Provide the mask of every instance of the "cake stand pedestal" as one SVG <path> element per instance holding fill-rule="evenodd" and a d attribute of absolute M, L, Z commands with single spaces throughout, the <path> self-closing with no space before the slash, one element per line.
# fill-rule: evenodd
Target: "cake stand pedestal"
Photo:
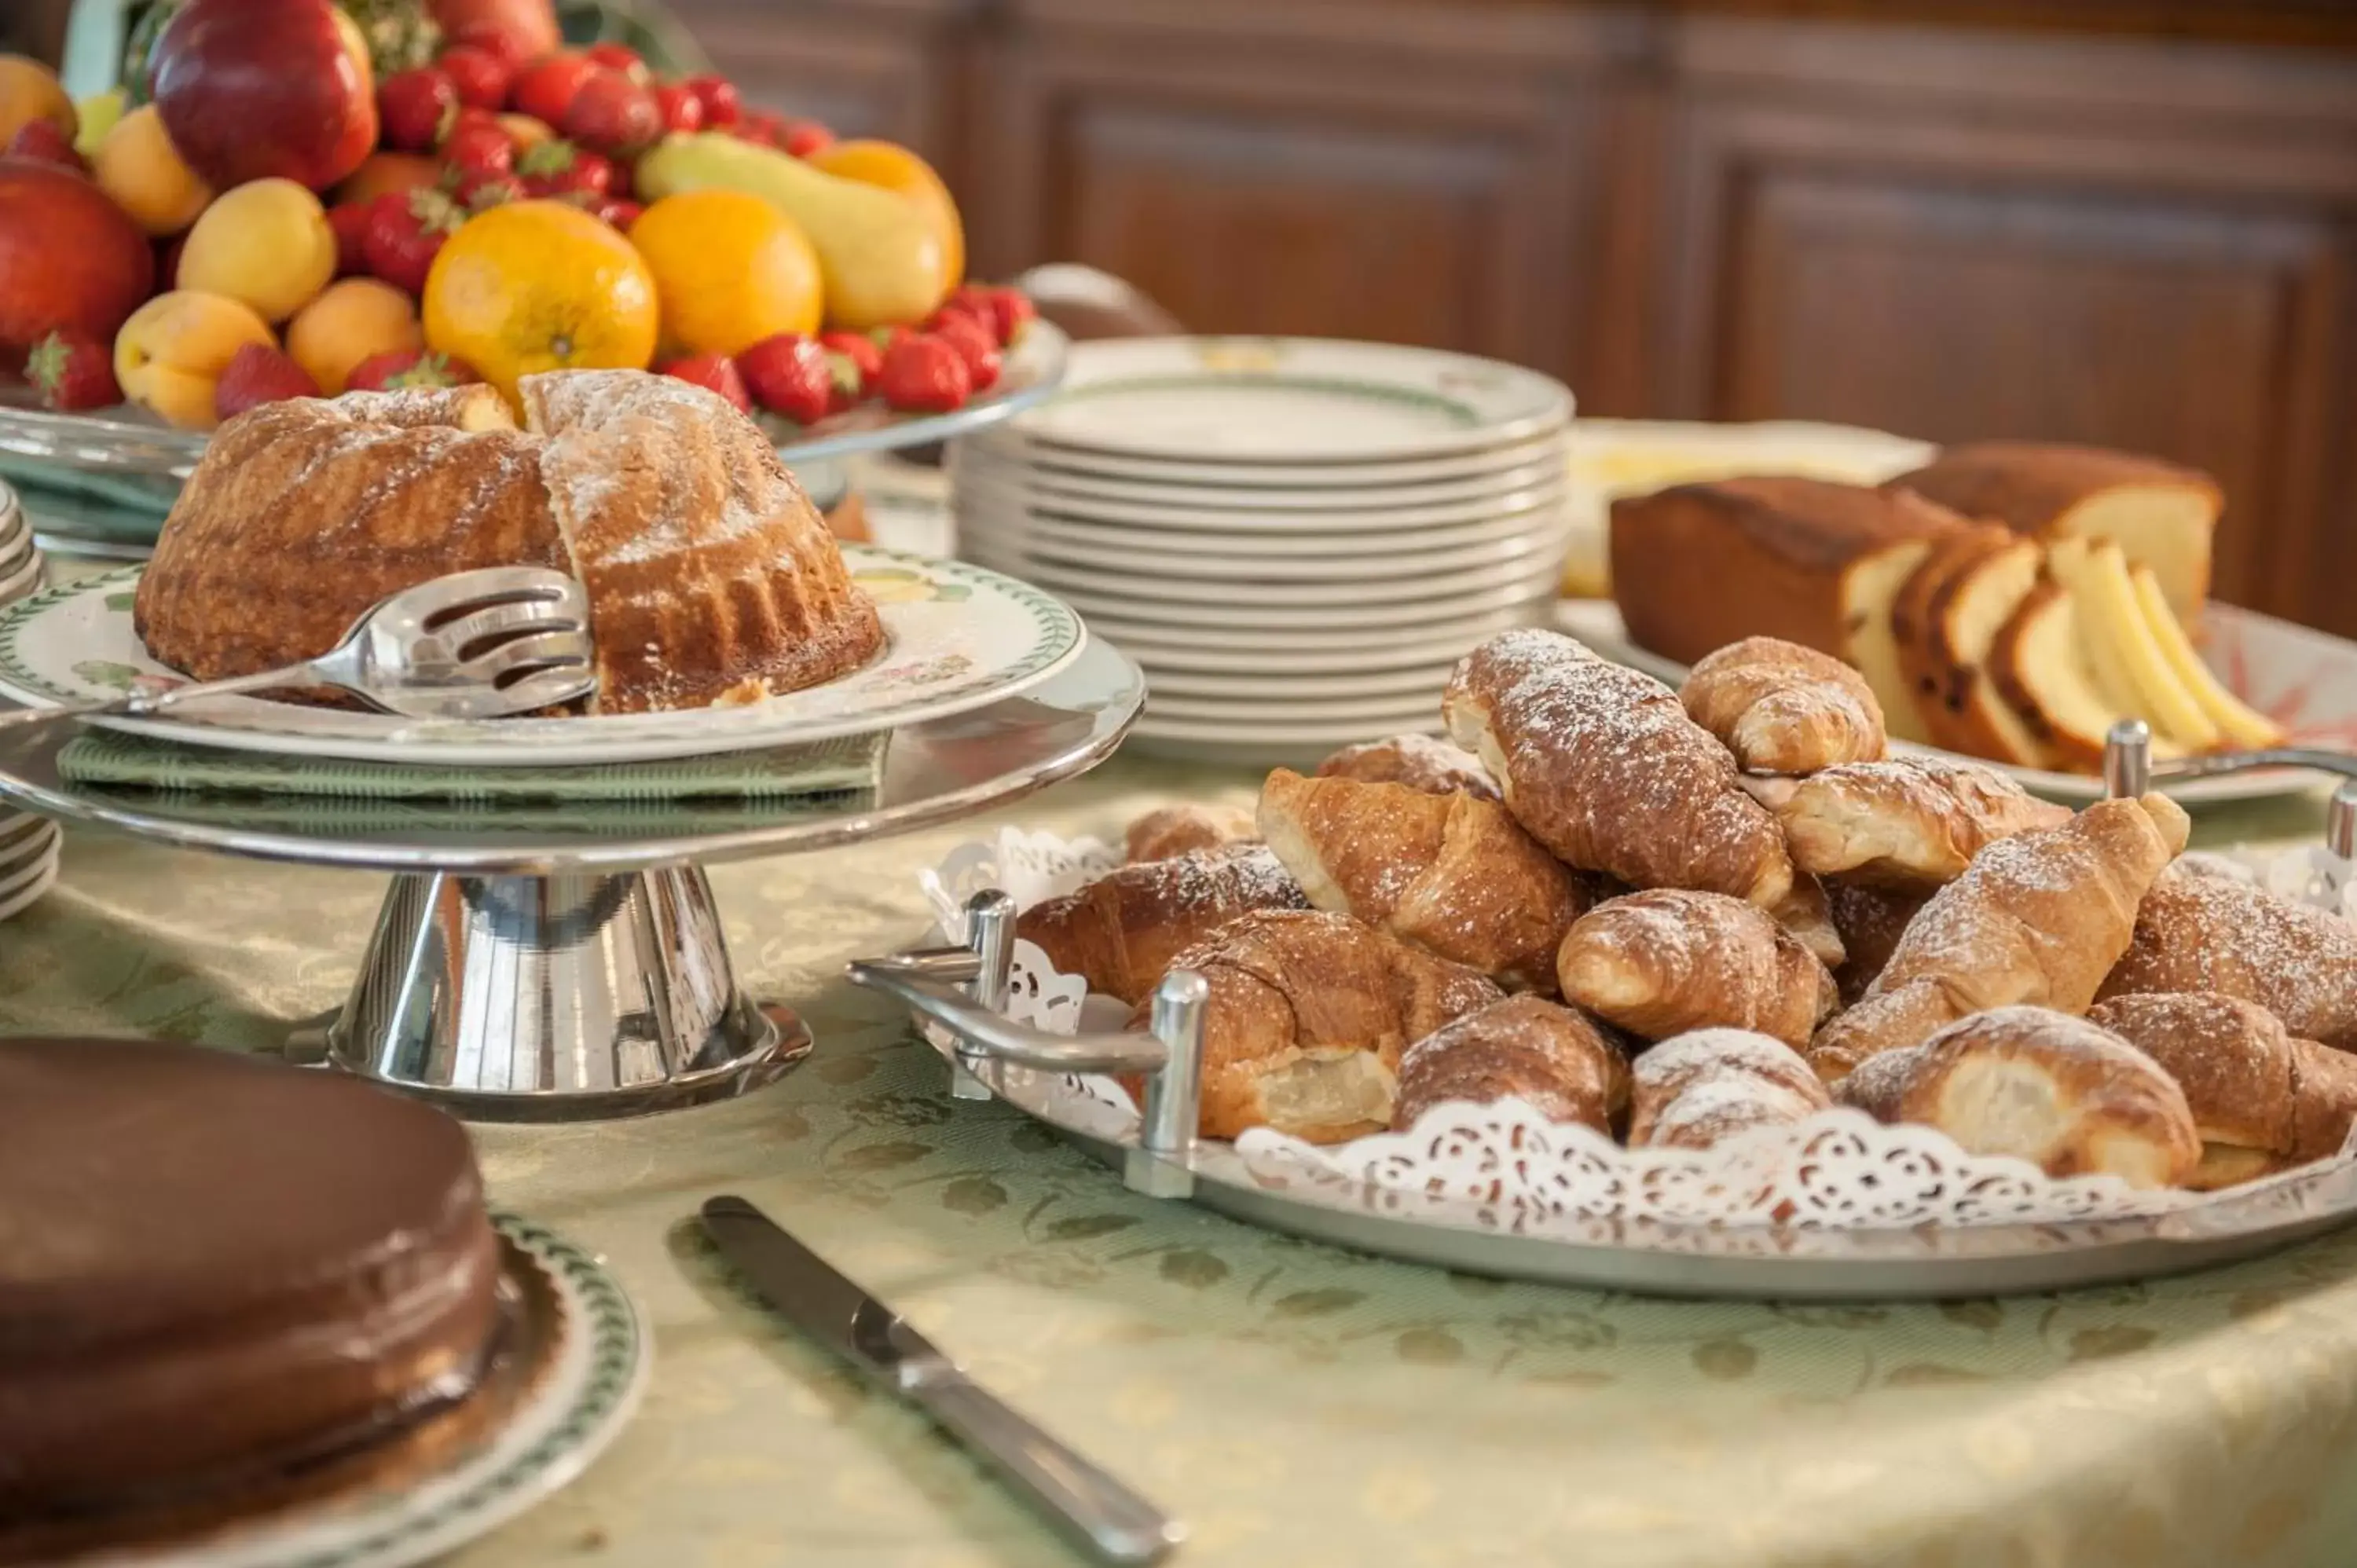
<path fill-rule="evenodd" d="M 1092 642 L 1071 666 L 1039 686 L 981 709 L 890 733 L 877 789 L 843 805 L 798 800 L 683 800 L 658 807 L 384 806 L 380 802 L 109 790 L 70 782 L 56 763 L 78 727 L 67 722 L 0 735 L 0 799 L 63 822 L 102 826 L 165 844 L 269 860 L 393 874 L 351 993 L 335 1015 L 296 1029 L 288 1054 L 366 1077 L 481 1121 L 567 1121 L 630 1115 L 730 1097 L 774 1080 L 811 1050 L 812 1036 L 791 1007 L 751 1000 L 737 982 L 704 864 L 832 848 L 963 818 L 1083 772 L 1110 756 L 1134 722 L 1146 698 L 1143 674 L 1111 645 Z"/>

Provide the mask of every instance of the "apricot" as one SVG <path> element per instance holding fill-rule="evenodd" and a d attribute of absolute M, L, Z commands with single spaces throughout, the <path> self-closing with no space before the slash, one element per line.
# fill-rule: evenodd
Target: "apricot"
<path fill-rule="evenodd" d="M 333 199 L 338 205 L 368 201 L 384 194 L 437 186 L 443 168 L 436 159 L 420 155 L 394 152 L 379 152 L 371 155 L 333 193 Z"/>
<path fill-rule="evenodd" d="M 295 316 L 286 331 L 286 350 L 330 398 L 344 391 L 352 371 L 363 360 L 379 354 L 425 348 L 425 340 L 415 306 L 405 293 L 378 279 L 353 277 L 335 283 Z"/>
<path fill-rule="evenodd" d="M 49 119 L 71 142 L 80 128 L 78 112 L 56 75 L 41 63 L 20 55 L 0 54 L 0 149 L 8 146 L 24 125 L 36 119 Z"/>
<path fill-rule="evenodd" d="M 276 341 L 267 323 L 244 302 L 223 295 L 179 288 L 156 297 L 132 314 L 115 338 L 113 358 L 116 378 L 127 397 L 180 428 L 210 429 L 217 424 L 214 409 L 215 384 L 237 351 L 250 343 L 274 348 Z"/>
<path fill-rule="evenodd" d="M 307 188 L 284 178 L 265 178 L 233 188 L 207 208 L 187 237 L 178 263 L 177 286 L 238 298 L 271 322 L 283 322 L 318 295 L 333 279 L 338 261 L 337 241 L 317 199 Z"/>
<path fill-rule="evenodd" d="M 95 182 L 151 236 L 160 238 L 178 233 L 192 224 L 213 199 L 213 193 L 189 167 L 170 141 L 156 107 L 151 103 L 124 116 L 103 138 L 91 160 Z"/>

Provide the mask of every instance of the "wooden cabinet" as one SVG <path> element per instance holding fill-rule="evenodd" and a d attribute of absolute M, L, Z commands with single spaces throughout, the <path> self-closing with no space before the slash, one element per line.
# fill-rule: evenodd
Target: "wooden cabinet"
<path fill-rule="evenodd" d="M 959 193 L 976 269 L 998 276 L 1042 261 L 1085 261 L 1130 278 L 1198 329 L 1366 337 L 1496 353 L 1565 376 L 1596 414 L 1847 420 L 1941 440 L 2007 435 L 2087 441 L 2161 454 L 2215 472 L 2232 498 L 2217 577 L 2224 597 L 2357 634 L 2357 21 L 2334 1 L 2065 0 L 2029 7 L 2005 0 L 1695 0 L 1683 6 L 1475 0 L 677 0 L 692 29 L 759 103 L 908 141 L 936 159 Z"/>

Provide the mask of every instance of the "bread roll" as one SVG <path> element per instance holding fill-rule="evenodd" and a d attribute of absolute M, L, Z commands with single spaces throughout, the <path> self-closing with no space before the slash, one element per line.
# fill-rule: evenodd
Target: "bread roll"
<path fill-rule="evenodd" d="M 1780 1041 L 1742 1029 L 1711 1028 L 1681 1035 L 1652 1047 L 1637 1058 L 1632 1073 L 1630 1145 L 1703 1149 L 1756 1127 L 1797 1123 L 1831 1103 L 1824 1087 L 1800 1056 Z"/>
<path fill-rule="evenodd" d="M 1726 896 L 1674 889 L 1643 891 L 1601 904 L 1573 924 L 1557 956 L 1558 977 L 1565 998 L 1643 1039 L 1658 1040 L 1694 1030 L 1716 1027 L 1757 1030 L 1791 1046 L 1803 1046 L 1838 1001 L 1833 980 L 1825 966 L 1758 907 Z"/>
<path fill-rule="evenodd" d="M 1039 946 L 1060 972 L 1084 978 L 1090 990 L 1132 1004 L 1156 988 L 1176 953 L 1212 934 L 1242 914 L 1264 909 L 1306 909 L 1309 906 L 1297 883 L 1265 847 L 1250 844 L 1121 867 L 1068 896 L 1043 902 L 1019 916 L 1016 935 Z"/>
<path fill-rule="evenodd" d="M 1620 1049 L 1578 1012 L 1528 994 L 1509 998 L 1457 1019 L 1407 1048 L 1402 1058 L 1393 1128 L 1405 1132 L 1433 1107 L 1450 1101 L 1484 1104 L 1509 1098 L 1520 1100 L 1551 1122 L 1582 1123 L 1608 1135 L 1628 1104 L 1630 1078 L 1627 1061 Z"/>
<path fill-rule="evenodd" d="M 1958 759 L 1910 756 L 1833 768 L 1787 785 L 1754 789 L 1776 813 L 1796 868 L 1813 875 L 1903 889 L 1926 890 L 1956 878 L 1987 844 L 2031 830 L 2056 826 L 2071 818 L 2069 809 L 2030 797 L 2007 775 Z"/>
<path fill-rule="evenodd" d="M 2278 897 L 2258 886 L 2213 876 L 2177 873 L 2162 878 L 2147 893 L 2136 916 L 2130 945 L 2102 986 L 2102 996 L 2159 992 L 2214 993 L 2253 1002 L 2274 1015 L 2291 1035 L 2345 1050 L 2357 1050 L 2357 928 L 2339 916 Z"/>
<path fill-rule="evenodd" d="M 1856 670 L 1831 655 L 1773 638 L 1749 638 L 1713 652 L 1693 667 L 1678 693 L 1690 717 L 1726 745 L 1742 768 L 1757 772 L 1798 775 L 1848 762 L 1878 760 L 1886 752 L 1885 718 L 1871 688 Z"/>

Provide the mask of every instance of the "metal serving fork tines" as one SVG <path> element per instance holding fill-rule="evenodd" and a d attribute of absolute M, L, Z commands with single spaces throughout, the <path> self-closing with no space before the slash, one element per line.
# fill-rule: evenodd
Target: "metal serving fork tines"
<path fill-rule="evenodd" d="M 302 665 L 213 682 L 139 687 L 122 698 L 0 714 L 0 728 L 52 717 L 147 716 L 200 698 L 262 691 L 335 686 L 392 714 L 417 719 L 470 720 L 516 715 L 560 704 L 592 692 L 595 682 L 587 596 L 577 580 L 552 569 L 518 567 L 484 569 L 447 575 L 393 595 L 361 617 L 330 652 Z"/>

